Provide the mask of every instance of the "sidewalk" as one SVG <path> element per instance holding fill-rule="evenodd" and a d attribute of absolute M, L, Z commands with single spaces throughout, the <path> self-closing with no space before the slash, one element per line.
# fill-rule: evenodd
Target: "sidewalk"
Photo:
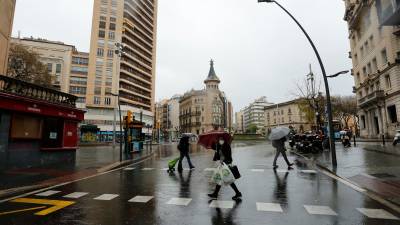
<path fill-rule="evenodd" d="M 88 146 L 86 147 L 80 147 L 80 149 L 75 152 L 51 152 L 43 153 L 41 160 L 57 157 L 58 161 L 63 160 L 62 164 L 58 163 L 45 166 L 20 169 L 7 169 L 0 172 L 0 198 L 13 194 L 29 190 L 56 184 L 86 177 L 118 167 L 138 161 L 153 155 L 153 150 L 144 150 L 139 153 L 128 154 L 128 155 L 123 154 L 123 160 L 120 164 L 119 147 L 114 148 L 111 146 Z"/>
<path fill-rule="evenodd" d="M 329 170 L 339 176 L 348 179 L 359 186 L 369 190 L 394 203 L 400 206 L 400 156 L 381 152 L 380 150 L 384 150 L 399 151 L 400 149 L 396 149 L 392 146 L 386 145 L 386 147 L 381 146 L 379 143 L 358 143 L 357 147 L 345 148 L 340 144 L 336 143 L 337 161 L 337 168 L 332 167 L 330 151 L 325 151 L 318 155 L 305 155 L 315 161 L 318 165 Z"/>

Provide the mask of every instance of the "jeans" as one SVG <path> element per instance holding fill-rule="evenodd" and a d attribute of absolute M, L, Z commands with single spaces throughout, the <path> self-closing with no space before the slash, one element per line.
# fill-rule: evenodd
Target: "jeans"
<path fill-rule="evenodd" d="M 276 162 L 279 155 L 279 154 L 283 154 L 282 155 L 288 166 L 290 165 L 290 163 L 288 159 L 285 151 L 281 151 L 277 150 L 276 153 L 273 163 L 273 166 L 276 166 Z"/>
<path fill-rule="evenodd" d="M 186 157 L 190 168 L 194 168 L 194 167 L 192 163 L 188 152 L 187 153 L 183 153 L 181 152 L 180 154 L 180 158 L 178 164 L 178 170 L 182 170 L 182 161 L 184 157 Z"/>

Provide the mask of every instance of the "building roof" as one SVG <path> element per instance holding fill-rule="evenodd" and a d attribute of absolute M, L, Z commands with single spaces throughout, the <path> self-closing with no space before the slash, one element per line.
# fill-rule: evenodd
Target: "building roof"
<path fill-rule="evenodd" d="M 211 81 L 215 81 L 220 82 L 220 80 L 217 76 L 214 69 L 214 62 L 211 58 L 210 64 L 210 68 L 209 73 L 205 81 L 204 81 L 205 83 Z"/>
<path fill-rule="evenodd" d="M 272 109 L 276 109 L 278 105 L 279 106 L 284 106 L 293 104 L 297 104 L 302 100 L 303 100 L 302 98 L 298 98 L 296 99 L 295 99 L 288 101 L 280 103 L 274 104 L 269 106 L 265 106 L 264 108 L 265 110 Z"/>

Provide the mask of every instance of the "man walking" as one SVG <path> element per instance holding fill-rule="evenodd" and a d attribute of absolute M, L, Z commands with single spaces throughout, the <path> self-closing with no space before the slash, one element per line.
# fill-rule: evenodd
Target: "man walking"
<path fill-rule="evenodd" d="M 182 172 L 183 170 L 182 165 L 182 161 L 184 157 L 186 157 L 189 165 L 190 169 L 194 169 L 195 168 L 192 163 L 189 154 L 189 147 L 190 149 L 189 137 L 187 136 L 183 136 L 180 140 L 180 141 L 178 145 L 178 149 L 180 152 L 180 156 L 178 166 L 178 172 Z"/>
<path fill-rule="evenodd" d="M 286 154 L 286 150 L 285 146 L 286 136 L 280 139 L 276 140 L 272 140 L 272 144 L 276 149 L 276 154 L 273 163 L 273 168 L 274 170 L 279 167 L 276 164 L 277 159 L 279 156 L 279 154 L 283 154 L 282 155 L 288 166 L 288 170 L 293 169 L 292 167 L 294 164 L 289 162 L 289 161 Z"/>

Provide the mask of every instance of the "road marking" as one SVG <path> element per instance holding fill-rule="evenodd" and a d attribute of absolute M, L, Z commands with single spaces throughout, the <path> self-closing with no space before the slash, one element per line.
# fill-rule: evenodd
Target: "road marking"
<path fill-rule="evenodd" d="M 168 168 L 164 168 L 160 169 L 162 171 L 166 171 L 170 169 Z"/>
<path fill-rule="evenodd" d="M 99 196 L 93 199 L 97 200 L 108 201 L 113 199 L 119 196 L 120 195 L 114 194 L 103 194 Z"/>
<path fill-rule="evenodd" d="M 46 206 L 42 206 L 38 207 L 30 208 L 25 209 L 17 210 L 5 212 L 0 212 L 0 216 L 5 215 L 17 213 L 22 212 L 35 210 L 39 209 L 46 208 Z"/>
<path fill-rule="evenodd" d="M 217 169 L 215 168 L 208 168 L 204 169 L 204 171 L 213 172 Z"/>
<path fill-rule="evenodd" d="M 398 220 L 399 220 L 399 218 L 386 211 L 382 209 L 373 209 L 361 208 L 357 208 L 357 210 L 369 218 L 380 219 Z"/>
<path fill-rule="evenodd" d="M 251 169 L 252 172 L 265 172 L 265 170 L 263 169 Z"/>
<path fill-rule="evenodd" d="M 301 173 L 315 174 L 318 172 L 315 170 L 300 170 Z"/>
<path fill-rule="evenodd" d="M 67 198 L 72 198 L 76 199 L 84 196 L 90 193 L 86 192 L 74 192 L 72 193 L 71 193 L 62 197 Z"/>
<path fill-rule="evenodd" d="M 142 171 L 149 171 L 154 170 L 154 168 L 143 168 Z"/>
<path fill-rule="evenodd" d="M 232 209 L 234 205 L 234 202 L 232 201 L 222 201 L 214 200 L 210 203 L 209 207 L 214 208 L 228 209 Z"/>
<path fill-rule="evenodd" d="M 36 194 L 36 196 L 47 196 L 45 197 L 53 195 L 60 192 L 60 191 L 49 190 L 41 193 Z"/>
<path fill-rule="evenodd" d="M 337 216 L 338 214 L 329 207 L 328 206 L 310 205 L 304 205 L 304 206 L 306 210 L 309 214 L 318 215 L 326 215 Z"/>
<path fill-rule="evenodd" d="M 281 173 L 287 173 L 290 171 L 286 169 L 277 169 L 276 172 Z"/>
<path fill-rule="evenodd" d="M 283 211 L 281 205 L 276 203 L 267 203 L 257 202 L 256 205 L 258 211 L 275 212 L 280 212 L 282 213 Z"/>
<path fill-rule="evenodd" d="M 66 207 L 75 203 L 76 202 L 70 201 L 65 201 L 55 200 L 43 199 L 23 198 L 19 198 L 11 201 L 11 202 L 20 203 L 40 204 L 45 205 L 51 205 L 52 207 L 46 209 L 38 212 L 34 214 L 37 215 L 44 216 L 49 214 Z"/>
<path fill-rule="evenodd" d="M 175 205 L 179 205 L 186 206 L 193 200 L 190 198 L 172 198 L 165 204 Z"/>
<path fill-rule="evenodd" d="M 153 196 L 137 196 L 129 200 L 127 201 L 129 202 L 145 203 L 146 203 L 155 197 Z"/>
<path fill-rule="evenodd" d="M 124 168 L 123 170 L 128 171 L 134 170 L 136 168 L 130 167 L 126 167 L 128 168 Z"/>

